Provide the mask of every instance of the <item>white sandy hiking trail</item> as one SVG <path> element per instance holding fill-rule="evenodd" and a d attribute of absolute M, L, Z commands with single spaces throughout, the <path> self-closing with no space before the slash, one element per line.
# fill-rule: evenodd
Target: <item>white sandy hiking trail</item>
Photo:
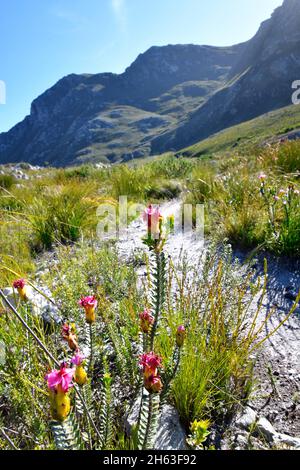
<path fill-rule="evenodd" d="M 266 343 L 259 356 L 255 369 L 257 382 L 250 405 L 257 412 L 257 416 L 264 416 L 270 421 L 278 432 L 300 438 L 300 308 L 298 307 L 292 316 Z M 270 308 L 276 305 L 276 311 L 268 323 L 266 332 L 272 331 L 288 313 L 300 289 L 300 277 L 299 262 L 283 259 L 266 254 L 257 256 L 256 268 L 259 274 L 263 274 L 264 256 L 268 261 L 268 288 L 260 320 L 268 313 Z M 191 266 L 196 265 L 203 250 L 203 241 L 194 233 L 183 234 L 179 231 L 175 231 L 168 239 L 164 250 L 172 257 L 174 264 L 179 261 L 183 251 Z M 120 257 L 129 261 L 134 255 L 147 250 L 141 240 L 145 233 L 145 225 L 141 217 L 131 223 L 125 236 L 118 241 L 117 246 Z M 177 199 L 160 205 L 164 215 L 174 214 L 176 219 L 181 210 L 181 201 Z M 247 253 L 235 252 L 235 256 L 244 262 L 247 257 Z M 137 272 L 142 276 L 145 272 L 145 267 L 140 267 Z M 254 312 L 257 305 L 253 305 Z"/>

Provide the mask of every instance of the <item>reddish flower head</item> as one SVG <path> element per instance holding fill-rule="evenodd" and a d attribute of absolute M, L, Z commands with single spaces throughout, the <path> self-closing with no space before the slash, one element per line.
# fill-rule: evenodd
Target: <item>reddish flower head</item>
<path fill-rule="evenodd" d="M 22 279 L 15 280 L 13 283 L 13 288 L 17 289 L 21 300 L 26 301 L 27 299 L 26 284 L 26 280 L 22 278 Z"/>
<path fill-rule="evenodd" d="M 50 390 L 55 391 L 67 393 L 69 389 L 72 385 L 71 383 L 74 376 L 75 370 L 70 368 L 67 368 L 65 363 L 62 363 L 60 370 L 53 369 L 50 373 L 45 376 L 45 380 L 47 381 L 48 386 Z"/>
<path fill-rule="evenodd" d="M 157 375 L 157 368 L 162 366 L 162 358 L 154 353 L 155 352 L 152 352 L 141 355 L 139 364 L 143 367 L 143 371 L 146 376 L 155 375 Z"/>
<path fill-rule="evenodd" d="M 67 341 L 69 346 L 71 350 L 75 351 L 78 349 L 78 345 L 76 331 L 75 324 L 68 325 L 70 324 L 65 323 L 62 328 L 62 334 L 63 338 Z"/>
<path fill-rule="evenodd" d="M 264 182 L 266 180 L 267 176 L 265 173 L 261 173 L 258 177 L 260 181 Z"/>
<path fill-rule="evenodd" d="M 162 358 L 154 353 L 155 352 L 152 352 L 141 355 L 139 364 L 143 367 L 144 381 L 144 385 L 146 389 L 149 393 L 159 393 L 163 387 L 160 376 L 158 374 L 157 368 L 162 366 Z"/>
<path fill-rule="evenodd" d="M 15 280 L 13 283 L 13 287 L 16 289 L 22 289 L 24 288 L 26 284 L 26 280 L 22 278 L 22 279 Z"/>
<path fill-rule="evenodd" d="M 158 393 L 162 390 L 163 386 L 161 379 L 161 377 L 157 375 L 152 375 L 148 377 L 144 377 L 144 385 L 146 389 L 149 393 Z"/>
<path fill-rule="evenodd" d="M 64 324 L 62 328 L 62 334 L 64 338 L 68 336 L 69 336 L 69 334 L 71 330 L 69 324 Z"/>
<path fill-rule="evenodd" d="M 96 308 L 97 306 L 97 301 L 95 297 L 96 296 L 85 296 L 87 297 L 82 297 L 79 302 L 79 305 L 83 307 L 84 308 Z"/>
<path fill-rule="evenodd" d="M 141 330 L 145 333 L 149 333 L 151 327 L 154 323 L 154 318 L 151 314 L 149 310 L 145 309 L 144 311 L 139 314 Z"/>

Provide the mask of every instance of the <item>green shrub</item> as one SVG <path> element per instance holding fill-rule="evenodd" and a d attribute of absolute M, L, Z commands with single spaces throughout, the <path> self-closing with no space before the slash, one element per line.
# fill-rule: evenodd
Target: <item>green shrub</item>
<path fill-rule="evenodd" d="M 282 173 L 295 173 L 300 171 L 300 141 L 286 141 L 268 147 L 262 152 L 259 159 L 265 168 L 269 168 L 273 170 L 278 170 Z"/>
<path fill-rule="evenodd" d="M 185 178 L 189 176 L 193 170 L 196 164 L 194 160 L 186 158 L 177 158 L 173 155 L 171 155 L 166 157 L 147 164 L 153 177 L 164 177 L 170 179 L 180 179 Z"/>
<path fill-rule="evenodd" d="M 110 181 L 112 189 L 112 194 L 115 199 L 117 199 L 121 196 L 127 196 L 135 198 L 139 198 L 143 199 L 145 190 L 149 185 L 149 178 L 148 174 L 143 167 L 137 167 L 131 168 L 126 165 L 119 165 L 111 171 Z"/>
<path fill-rule="evenodd" d="M 10 190 L 15 183 L 16 181 L 14 177 L 14 176 L 7 174 L 0 174 L 0 189 Z"/>
<path fill-rule="evenodd" d="M 96 221 L 96 201 L 87 198 L 94 189 L 90 186 L 72 184 L 67 185 L 62 188 L 57 188 L 42 195 L 38 198 L 34 198 L 28 210 L 27 216 L 33 233 L 32 245 L 35 250 L 50 249 L 55 242 L 67 243 L 77 241 L 86 229 L 90 229 L 91 233 L 95 229 Z"/>
<path fill-rule="evenodd" d="M 176 198 L 180 195 L 182 190 L 180 184 L 175 182 L 158 181 L 155 185 L 145 190 L 145 198 L 152 201 L 155 200 L 168 200 Z"/>

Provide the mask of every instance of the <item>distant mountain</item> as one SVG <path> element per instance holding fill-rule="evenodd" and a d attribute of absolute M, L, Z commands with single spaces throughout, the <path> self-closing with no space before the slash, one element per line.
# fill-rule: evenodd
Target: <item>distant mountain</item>
<path fill-rule="evenodd" d="M 276 9 L 270 20 L 264 22 L 255 36 L 248 42 L 244 46 L 241 54 L 229 73 L 227 82 L 223 88 L 216 91 L 213 96 L 191 114 L 186 122 L 162 136 L 158 136 L 152 144 L 152 152 L 162 151 L 171 148 L 178 150 L 206 138 L 216 132 L 256 117 L 265 113 L 291 104 L 292 88 L 293 81 L 300 80 L 300 0 L 285 0 L 282 6 Z"/>
<path fill-rule="evenodd" d="M 109 162 L 123 161 L 173 149 L 177 150 L 207 137 L 220 130 L 289 104 L 291 100 L 291 82 L 300 78 L 300 0 L 285 0 L 282 7 L 276 9 L 270 20 L 263 23 L 255 37 L 248 42 L 227 48 L 191 45 L 171 45 L 163 47 L 153 47 L 139 57 L 123 74 L 69 75 L 61 80 L 32 103 L 30 115 L 8 132 L 0 134 L 0 163 L 25 161 L 34 164 L 49 164 L 57 166 L 63 166 L 85 162 Z"/>

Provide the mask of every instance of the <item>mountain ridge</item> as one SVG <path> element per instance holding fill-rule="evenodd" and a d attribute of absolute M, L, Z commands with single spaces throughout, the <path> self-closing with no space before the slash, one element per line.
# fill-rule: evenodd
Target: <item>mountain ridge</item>
<path fill-rule="evenodd" d="M 63 166 L 87 162 L 111 162 L 124 161 L 170 150 L 179 150 L 223 129 L 290 104 L 292 81 L 300 78 L 300 2 L 296 0 L 285 0 L 282 6 L 276 9 L 270 19 L 262 23 L 256 35 L 248 41 L 229 47 L 182 45 L 153 46 L 141 55 L 121 74 L 106 73 L 96 74 L 71 74 L 61 79 L 52 87 L 32 102 L 30 115 L 6 133 L 0 134 L 0 163 L 25 161 L 35 164 L 50 164 L 56 166 Z"/>

